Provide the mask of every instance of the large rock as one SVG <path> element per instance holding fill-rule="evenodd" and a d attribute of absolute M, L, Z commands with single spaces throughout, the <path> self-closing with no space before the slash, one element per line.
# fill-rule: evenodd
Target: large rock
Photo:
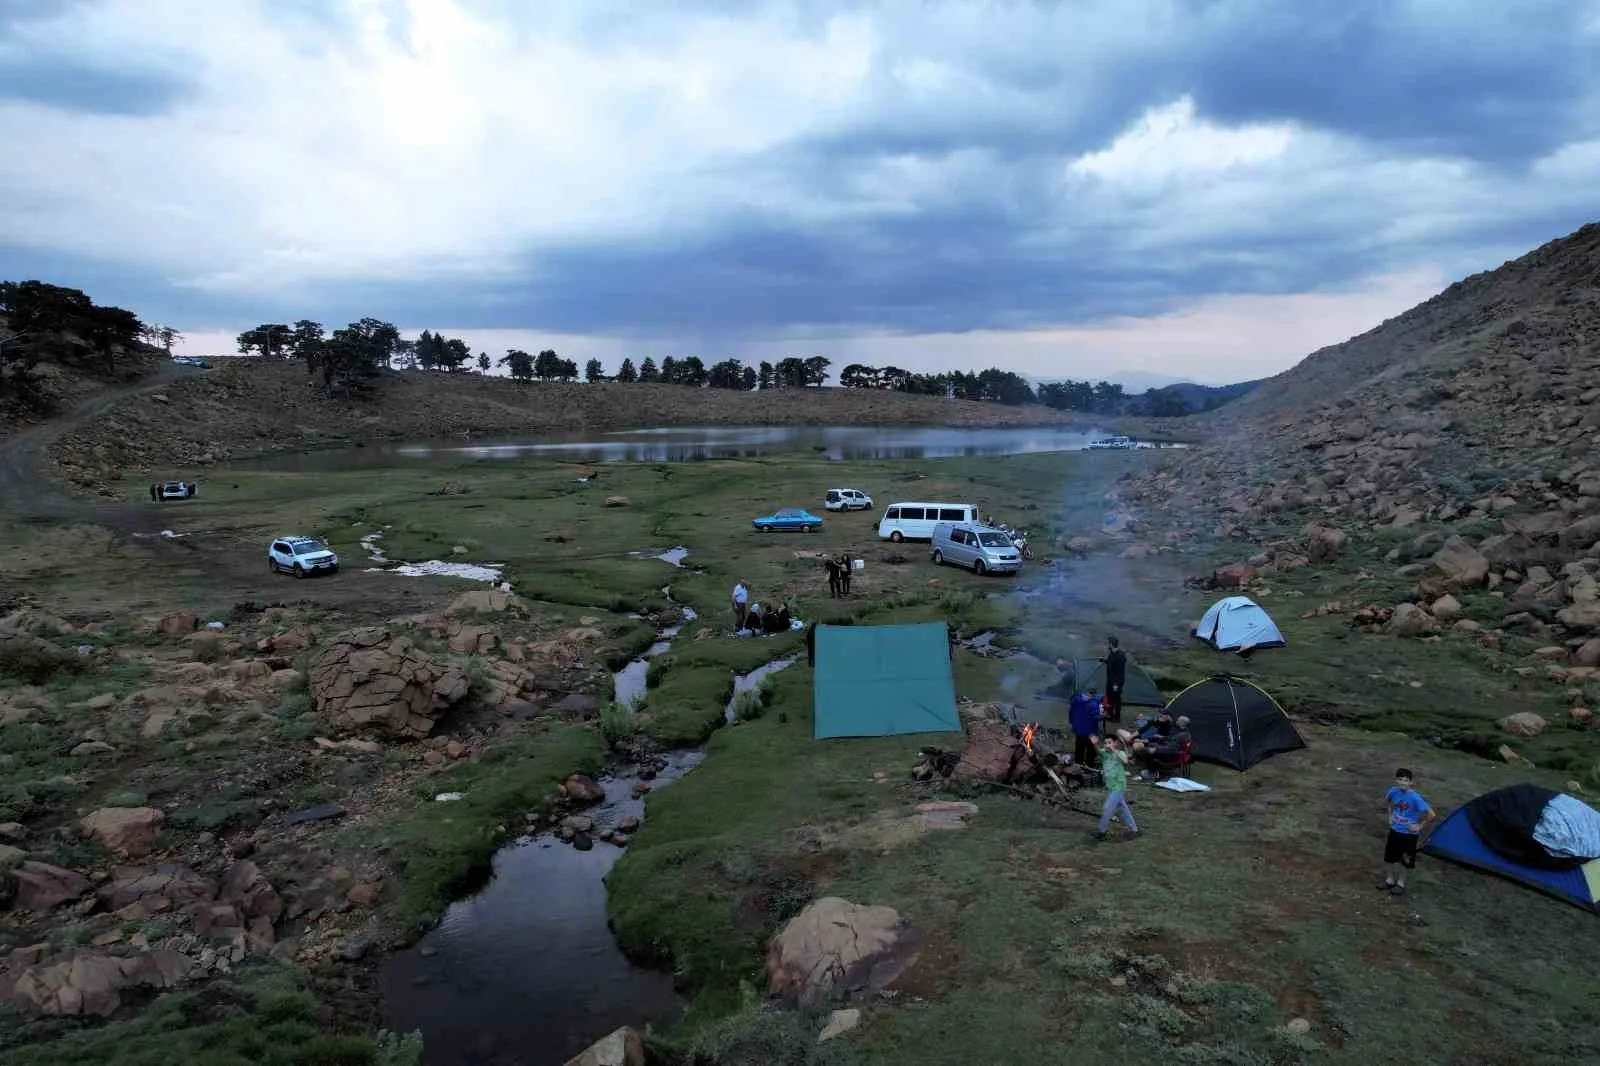
<path fill-rule="evenodd" d="M 1600 666 L 1600 637 L 1588 640 L 1576 649 L 1572 656 L 1573 665 L 1588 667 Z"/>
<path fill-rule="evenodd" d="M 1539 714 L 1532 712 L 1518 712 L 1500 719 L 1497 724 L 1505 732 L 1516 736 L 1531 737 L 1539 735 L 1547 726 L 1547 721 Z"/>
<path fill-rule="evenodd" d="M 9 875 L 15 887 L 13 901 L 16 908 L 38 914 L 43 914 L 62 904 L 76 900 L 89 891 L 90 883 L 86 877 L 73 871 L 37 861 L 24 861 L 14 868 Z"/>
<path fill-rule="evenodd" d="M 568 796 L 579 803 L 588 804 L 601 802 L 605 797 L 605 793 L 602 787 L 587 775 L 575 774 L 567 778 L 563 784 L 563 788 Z"/>
<path fill-rule="evenodd" d="M 1567 526 L 1561 531 L 1559 539 L 1562 547 L 1579 550 L 1586 549 L 1600 542 L 1600 513 L 1579 520 Z"/>
<path fill-rule="evenodd" d="M 826 897 L 811 904 L 785 926 L 769 945 L 767 969 L 772 992 L 792 1003 L 809 1003 L 859 993 L 886 990 L 916 959 L 919 935 L 892 907 L 862 906 L 837 897 Z"/>
<path fill-rule="evenodd" d="M 117 854 L 127 857 L 137 858 L 148 854 L 154 847 L 157 835 L 165 819 L 164 813 L 157 808 L 143 807 L 109 807 L 96 810 L 79 821 L 80 829 Z"/>
<path fill-rule="evenodd" d="M 177 612 L 161 618 L 155 625 L 155 632 L 164 635 L 186 635 L 193 632 L 198 628 L 199 620 L 197 616 L 188 612 Z"/>
<path fill-rule="evenodd" d="M 1211 583 L 1213 588 L 1224 589 L 1246 589 L 1255 575 L 1255 569 L 1246 563 L 1235 563 L 1214 570 Z"/>
<path fill-rule="evenodd" d="M 1436 622 L 1428 613 L 1418 606 L 1410 603 L 1403 603 L 1396 606 L 1385 628 L 1387 632 L 1395 635 L 1413 637 L 1423 636 L 1433 632 L 1436 627 Z"/>
<path fill-rule="evenodd" d="M 602 506 L 608 508 L 618 508 L 630 506 L 631 502 L 628 497 L 620 495 L 613 495 L 605 498 Z"/>
<path fill-rule="evenodd" d="M 450 615 L 472 614 L 498 614 L 522 608 L 522 601 L 511 593 L 497 589 L 485 589 L 465 592 L 456 597 L 447 608 Z"/>
<path fill-rule="evenodd" d="M 1486 579 L 1489 569 L 1489 561 L 1463 537 L 1453 536 L 1431 558 L 1433 569 L 1450 584 L 1465 586 L 1481 585 Z"/>
<path fill-rule="evenodd" d="M 1338 555 L 1348 543 L 1348 536 L 1340 529 L 1323 526 L 1312 526 L 1306 532 L 1306 554 L 1313 561 L 1322 561 Z"/>
<path fill-rule="evenodd" d="M 101 902 L 108 910 L 119 911 L 137 905 L 149 913 L 156 913 L 176 904 L 185 904 L 214 898 L 217 887 L 188 866 L 166 863 L 150 867 L 114 867 L 110 877 L 96 892 Z"/>
<path fill-rule="evenodd" d="M 646 1066 L 645 1049 L 640 1035 L 630 1027 L 624 1026 L 607 1035 L 584 1051 L 566 1062 L 564 1066 Z"/>
<path fill-rule="evenodd" d="M 13 995 L 18 1002 L 35 1012 L 50 1015 L 109 1017 L 121 1004 L 121 992 L 130 988 L 165 989 L 175 987 L 190 975 L 194 964 L 185 956 L 168 948 L 123 958 L 117 958 L 96 950 L 81 951 L 64 960 L 47 965 L 32 965 L 17 982 Z"/>
<path fill-rule="evenodd" d="M 967 741 L 954 772 L 959 777 L 984 781 L 1005 782 L 1013 765 L 1018 743 L 1005 724 L 992 718 L 968 718 L 963 721 Z"/>
<path fill-rule="evenodd" d="M 351 731 L 373 728 L 394 736 L 425 737 L 432 731 L 436 717 L 466 696 L 469 684 L 461 672 L 436 660 L 404 637 L 395 637 L 382 628 L 369 628 L 341 635 L 314 660 L 309 673 L 308 682 L 318 712 L 337 729 Z"/>
<path fill-rule="evenodd" d="M 1556 617 L 1561 624 L 1579 632 L 1600 631 L 1600 602 L 1586 602 L 1572 605 L 1557 612 Z"/>
<path fill-rule="evenodd" d="M 1461 613 L 1462 605 L 1454 596 L 1447 594 L 1434 601 L 1429 608 L 1430 613 L 1437 619 L 1444 621 L 1454 618 Z"/>

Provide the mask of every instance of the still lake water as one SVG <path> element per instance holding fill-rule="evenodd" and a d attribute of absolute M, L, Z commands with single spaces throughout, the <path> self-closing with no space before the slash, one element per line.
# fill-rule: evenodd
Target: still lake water
<path fill-rule="evenodd" d="M 1054 427 L 980 428 L 840 426 L 720 426 L 643 429 L 594 434 L 458 442 L 452 441 L 377 442 L 363 446 L 265 457 L 243 464 L 277 470 L 314 471 L 420 464 L 541 458 L 590 463 L 614 461 L 669 462 L 751 457 L 781 453 L 812 452 L 837 460 L 941 458 L 963 456 L 993 456 L 1080 450 L 1107 434 Z"/>

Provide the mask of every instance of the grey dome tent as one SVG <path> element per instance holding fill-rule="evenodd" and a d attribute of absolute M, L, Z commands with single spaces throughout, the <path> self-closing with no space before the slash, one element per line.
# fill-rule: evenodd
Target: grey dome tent
<path fill-rule="evenodd" d="M 1130 657 L 1126 660 L 1124 689 L 1122 700 L 1123 706 L 1162 708 L 1167 702 L 1150 675 Z M 1063 678 L 1061 698 L 1069 698 L 1076 692 L 1093 690 L 1103 693 L 1107 691 L 1106 666 L 1102 659 L 1078 659 L 1073 661 L 1071 673 Z"/>
<path fill-rule="evenodd" d="M 1189 718 L 1193 758 L 1225 765 L 1243 771 L 1275 754 L 1306 747 L 1305 743 L 1281 707 L 1270 694 L 1248 680 L 1224 674 L 1211 676 L 1184 689 L 1167 706 L 1167 711 L 1175 719 L 1181 715 Z"/>
<path fill-rule="evenodd" d="M 1286 643 L 1280 631 L 1266 611 L 1246 596 L 1231 596 L 1218 601 L 1209 608 L 1193 631 L 1193 635 L 1220 650 L 1236 650 L 1243 654 L 1262 648 L 1282 647 Z"/>

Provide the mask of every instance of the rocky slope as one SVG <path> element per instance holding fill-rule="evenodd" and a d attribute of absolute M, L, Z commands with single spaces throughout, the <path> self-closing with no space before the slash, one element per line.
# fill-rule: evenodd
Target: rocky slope
<path fill-rule="evenodd" d="M 1171 454 L 1123 486 L 1121 500 L 1176 539 L 1215 536 L 1253 546 L 1257 566 L 1335 563 L 1343 548 L 1328 533 L 1393 543 L 1386 556 L 1400 579 L 1414 580 L 1409 603 L 1373 605 L 1361 622 L 1404 636 L 1426 636 L 1452 625 L 1472 632 L 1479 623 L 1458 617 L 1462 598 L 1488 597 L 1502 602 L 1483 640 L 1494 645 L 1506 631 L 1538 642 L 1537 669 L 1562 684 L 1600 682 L 1600 368 L 1600 224 L 1592 224 L 1497 269 L 1459 282 L 1420 306 L 1349 342 L 1322 350 L 1207 420 L 1217 434 L 1206 448 Z"/>

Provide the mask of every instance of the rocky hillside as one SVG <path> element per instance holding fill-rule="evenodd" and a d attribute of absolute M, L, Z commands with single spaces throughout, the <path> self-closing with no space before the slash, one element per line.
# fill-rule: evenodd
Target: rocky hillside
<path fill-rule="evenodd" d="M 1320 352 L 1210 417 L 1218 436 L 1205 448 L 1173 454 L 1123 488 L 1122 499 L 1176 539 L 1213 535 L 1250 545 L 1258 566 L 1294 566 L 1336 561 L 1347 537 L 1393 545 L 1387 554 L 1407 601 L 1372 604 L 1363 621 L 1403 636 L 1427 636 L 1449 626 L 1475 632 L 1479 622 L 1458 618 L 1463 600 L 1480 603 L 1492 623 L 1482 639 L 1496 645 L 1507 632 L 1538 643 L 1536 667 L 1561 683 L 1600 683 L 1600 333 L 1600 228 L 1592 224 L 1489 273 L 1473 276 L 1367 334 Z"/>
<path fill-rule="evenodd" d="M 316 387 L 300 364 L 239 360 L 125 402 L 59 441 L 53 457 L 72 482 L 94 486 L 130 470 L 168 470 L 245 455 L 362 440 L 538 435 L 664 425 L 873 424 L 972 426 L 1071 424 L 1080 417 L 1039 406 L 1010 406 L 868 390 L 819 389 L 742 392 L 666 385 L 519 383 L 502 378 L 412 371 L 385 376 L 373 400 L 330 399 Z"/>

